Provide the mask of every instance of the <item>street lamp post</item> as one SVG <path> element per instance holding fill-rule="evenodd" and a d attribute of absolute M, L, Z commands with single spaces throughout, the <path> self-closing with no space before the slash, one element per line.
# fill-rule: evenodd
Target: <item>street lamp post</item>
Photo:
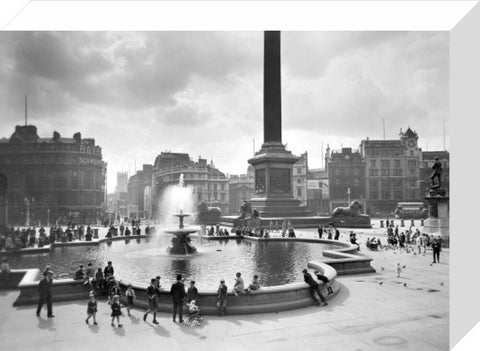
<path fill-rule="evenodd" d="M 30 206 L 34 204 L 32 203 L 36 200 L 32 197 L 33 198 L 29 199 L 26 197 L 25 197 L 26 213 L 26 218 L 25 225 L 26 227 L 30 227 Z"/>
<path fill-rule="evenodd" d="M 348 202 L 348 206 L 350 205 L 351 201 L 351 192 L 350 187 L 347 188 Z"/>
<path fill-rule="evenodd" d="M 7 227 L 9 223 L 8 216 L 8 201 L 9 200 L 5 199 L 5 224 Z"/>
<path fill-rule="evenodd" d="M 50 227 L 50 211 L 51 210 L 47 209 L 47 227 Z"/>

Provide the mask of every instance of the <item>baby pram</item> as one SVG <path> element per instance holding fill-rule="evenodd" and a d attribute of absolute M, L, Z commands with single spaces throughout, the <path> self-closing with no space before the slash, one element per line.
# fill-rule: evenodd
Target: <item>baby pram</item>
<path fill-rule="evenodd" d="M 200 316 L 199 308 L 195 304 L 196 300 L 193 300 L 189 303 L 187 303 L 188 311 L 187 317 L 185 323 L 186 324 L 188 325 L 199 326 L 201 325 L 203 319 L 204 318 Z"/>

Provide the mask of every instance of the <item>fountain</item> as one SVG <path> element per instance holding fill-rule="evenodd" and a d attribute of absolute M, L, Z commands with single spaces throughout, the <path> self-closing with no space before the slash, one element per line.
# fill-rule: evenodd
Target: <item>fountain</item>
<path fill-rule="evenodd" d="M 168 249 L 170 254 L 176 255 L 180 255 L 191 254 L 196 253 L 196 248 L 191 244 L 191 240 L 188 236 L 192 233 L 198 232 L 196 228 L 184 228 L 183 219 L 191 215 L 183 213 L 183 209 L 179 211 L 181 212 L 173 215 L 179 218 L 179 225 L 178 229 L 169 229 L 163 230 L 167 233 L 173 234 L 175 235 L 171 242 L 172 246 Z"/>
<path fill-rule="evenodd" d="M 184 223 L 184 218 L 190 216 L 190 213 L 184 213 L 183 209 L 191 210 L 193 207 L 193 201 L 191 188 L 184 186 L 184 177 L 182 173 L 179 179 L 179 183 L 168 188 L 167 189 L 163 197 L 161 215 L 169 217 L 165 218 L 164 216 L 163 220 L 168 223 L 171 213 L 179 210 L 179 213 L 173 213 L 173 217 L 177 217 L 179 221 L 178 228 L 170 229 L 164 229 L 163 231 L 170 234 L 174 234 L 174 237 L 172 238 L 171 245 L 168 249 L 169 253 L 173 255 L 183 255 L 196 253 L 196 248 L 191 244 L 191 240 L 188 236 L 193 233 L 197 232 L 199 228 L 189 227 L 185 228 Z"/>

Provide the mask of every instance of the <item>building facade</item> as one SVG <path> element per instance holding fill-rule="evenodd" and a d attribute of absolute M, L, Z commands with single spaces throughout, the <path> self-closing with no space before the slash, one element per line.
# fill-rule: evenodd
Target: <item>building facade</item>
<path fill-rule="evenodd" d="M 126 220 L 129 218 L 128 207 L 128 172 L 117 172 L 117 182 L 114 193 L 114 217 L 117 222 L 121 222 Z"/>
<path fill-rule="evenodd" d="M 312 169 L 308 170 L 307 185 L 307 204 L 309 211 L 317 215 L 328 215 L 329 211 L 329 181 L 328 176 L 325 169 L 321 168 L 322 169 Z"/>
<path fill-rule="evenodd" d="M 255 188 L 255 182 L 253 168 L 251 165 L 248 168 L 247 174 L 237 175 L 231 175 L 229 178 L 229 210 L 231 215 L 236 215 L 240 213 L 240 207 L 243 201 L 248 201 L 254 196 Z"/>
<path fill-rule="evenodd" d="M 156 159 L 153 169 L 153 187 L 152 191 L 153 209 L 154 216 L 158 217 L 158 210 L 157 206 L 165 190 L 168 186 L 178 184 L 182 173 L 185 186 L 192 186 L 195 209 L 202 201 L 211 207 L 219 207 L 224 215 L 229 213 L 229 180 L 226 175 L 217 169 L 211 161 L 209 165 L 206 159 L 199 157 L 198 161 L 191 160 L 188 154 L 164 152 L 162 152 Z"/>
<path fill-rule="evenodd" d="M 300 206 L 307 206 L 307 199 L 308 195 L 307 192 L 308 188 L 307 184 L 308 164 L 308 154 L 306 151 L 300 155 L 300 159 L 293 165 L 293 190 L 294 188 L 293 194 L 295 198 L 301 201 Z"/>
<path fill-rule="evenodd" d="M 416 132 L 408 128 L 404 133 L 401 129 L 398 140 L 362 140 L 360 150 L 365 162 L 365 185 L 367 205 L 366 211 L 371 215 L 378 215 L 382 214 L 391 215 L 395 210 L 397 202 L 405 202 L 424 201 L 420 196 L 419 179 L 419 166 L 422 155 L 422 151 L 418 146 L 418 136 Z"/>
<path fill-rule="evenodd" d="M 149 206 L 145 207 L 145 189 L 151 186 L 152 183 L 153 165 L 144 164 L 142 169 L 128 179 L 128 213 L 129 217 L 140 218 L 148 218 Z"/>
<path fill-rule="evenodd" d="M 359 201 L 365 209 L 365 163 L 359 150 L 352 150 L 352 148 L 343 148 L 340 150 L 332 150 L 328 160 L 329 196 L 330 212 L 337 207 L 349 206 L 353 200 Z"/>
<path fill-rule="evenodd" d="M 0 139 L 0 168 L 8 176 L 7 204 L 8 214 L 8 223 L 14 225 L 38 225 L 39 221 L 43 225 L 58 223 L 65 224 L 69 222 L 86 224 L 95 223 L 104 217 L 106 164 L 102 159 L 102 148 L 96 144 L 94 139 L 82 138 L 80 133 L 75 133 L 72 138 L 62 138 L 58 132 L 54 132 L 51 138 L 40 138 L 37 133 L 37 129 L 34 125 L 16 126 L 10 138 Z"/>

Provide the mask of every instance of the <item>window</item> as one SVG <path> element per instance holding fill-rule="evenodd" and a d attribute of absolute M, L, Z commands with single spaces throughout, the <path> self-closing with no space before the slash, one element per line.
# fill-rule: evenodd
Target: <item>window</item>
<path fill-rule="evenodd" d="M 302 174 L 302 169 L 301 168 L 297 168 L 297 174 Z"/>
<path fill-rule="evenodd" d="M 300 197 L 302 196 L 302 188 L 301 187 L 297 187 L 297 196 Z"/>
<path fill-rule="evenodd" d="M 301 184 L 302 183 L 302 179 L 297 179 L 297 184 Z"/>
<path fill-rule="evenodd" d="M 387 200 L 391 199 L 390 182 L 389 180 L 383 180 L 382 183 L 382 198 L 383 200 Z"/>
<path fill-rule="evenodd" d="M 409 179 L 408 184 L 408 185 L 410 188 L 414 188 L 416 187 L 416 183 L 417 183 L 416 179 Z"/>
<path fill-rule="evenodd" d="M 413 159 L 409 159 L 411 160 L 408 160 L 407 164 L 409 169 L 412 168 L 416 168 L 417 166 L 417 160 Z"/>
<path fill-rule="evenodd" d="M 78 189 L 79 180 L 78 176 L 78 172 L 77 171 L 73 171 L 72 178 L 72 188 L 74 189 Z"/>
<path fill-rule="evenodd" d="M 220 195 L 222 203 L 223 202 L 227 201 L 226 200 L 226 194 L 225 193 L 221 193 Z"/>
<path fill-rule="evenodd" d="M 372 159 L 371 161 L 370 159 L 370 167 L 372 168 L 376 168 L 376 159 Z"/>
<path fill-rule="evenodd" d="M 401 168 L 401 160 L 397 159 L 395 160 L 394 161 L 394 167 L 397 168 Z"/>
<path fill-rule="evenodd" d="M 216 191 L 217 191 L 217 186 L 218 188 L 217 184 L 214 184 L 213 186 L 213 190 Z"/>
<path fill-rule="evenodd" d="M 384 176 L 389 176 L 390 174 L 390 169 L 386 168 L 388 169 L 381 169 L 381 175 Z"/>
<path fill-rule="evenodd" d="M 371 200 L 377 200 L 378 198 L 378 181 L 376 180 L 371 180 L 370 183 L 370 196 Z"/>
<path fill-rule="evenodd" d="M 369 175 L 372 176 L 378 176 L 378 170 L 376 169 L 369 169 Z"/>
<path fill-rule="evenodd" d="M 401 176 L 402 174 L 402 169 L 393 169 L 393 175 L 396 176 Z"/>
<path fill-rule="evenodd" d="M 218 193 L 216 192 L 214 192 L 213 195 L 214 200 L 217 201 L 218 199 Z"/>
<path fill-rule="evenodd" d="M 358 178 L 355 178 L 354 181 L 354 186 L 358 187 L 360 184 L 360 182 Z"/>
<path fill-rule="evenodd" d="M 390 160 L 381 160 L 381 168 L 390 168 Z"/>
<path fill-rule="evenodd" d="M 354 168 L 354 175 L 356 176 L 360 175 L 360 169 L 358 168 Z"/>
<path fill-rule="evenodd" d="M 401 189 L 399 190 L 394 190 L 394 200 L 402 200 L 402 197 L 403 193 Z"/>
<path fill-rule="evenodd" d="M 403 182 L 401 179 L 398 179 L 394 180 L 394 199 L 397 200 L 401 200 L 403 196 Z"/>

